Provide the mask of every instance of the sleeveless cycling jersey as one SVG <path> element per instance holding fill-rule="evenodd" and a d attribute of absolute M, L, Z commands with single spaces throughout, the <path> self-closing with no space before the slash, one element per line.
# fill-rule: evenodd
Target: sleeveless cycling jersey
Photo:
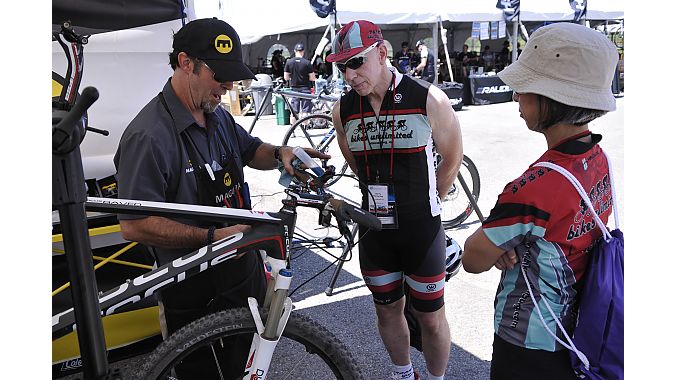
<path fill-rule="evenodd" d="M 432 131 L 426 112 L 426 101 L 430 84 L 395 72 L 394 87 L 390 86 L 383 100 L 380 115 L 376 116 L 368 100 L 352 90 L 341 98 L 340 105 L 341 121 L 347 136 L 347 141 L 349 148 L 356 160 L 358 175 L 362 182 L 393 183 L 399 218 L 412 218 L 436 216 L 440 214 L 440 203 L 436 191 L 436 179 L 432 149 Z M 366 189 L 362 186 L 362 200 L 364 206 L 368 205 Z"/>

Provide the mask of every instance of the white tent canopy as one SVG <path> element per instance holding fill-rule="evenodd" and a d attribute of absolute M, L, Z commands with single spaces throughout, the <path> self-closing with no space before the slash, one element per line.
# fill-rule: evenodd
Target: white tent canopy
<path fill-rule="evenodd" d="M 366 19 L 380 25 L 393 24 L 421 24 L 434 23 L 438 20 L 457 22 L 488 21 L 497 21 L 502 19 L 502 12 L 495 7 L 496 0 L 486 0 L 450 1 L 444 6 L 435 1 L 419 2 L 413 3 L 409 0 L 372 1 L 368 2 L 361 0 L 337 0 L 337 15 L 339 24 L 343 24 L 359 19 Z M 238 32 L 243 44 L 254 43 L 264 36 L 313 29 L 328 25 L 330 18 L 320 19 L 312 10 L 307 0 L 292 0 L 261 3 L 259 8 L 248 2 L 237 0 L 220 0 L 220 5 L 211 1 L 196 1 L 196 17 L 207 17 L 216 16 L 230 23 Z"/>
<path fill-rule="evenodd" d="M 624 8 L 625 10 L 624 0 L 588 0 L 587 9 L 587 20 L 619 20 L 624 19 Z"/>
<path fill-rule="evenodd" d="M 307 0 L 268 1 L 262 2 L 234 0 L 195 0 L 196 17 L 218 17 L 230 23 L 238 32 L 244 44 L 254 43 L 265 36 L 281 34 L 324 27 L 330 22 L 330 18 L 319 18 L 312 10 Z M 337 0 L 337 18 L 340 25 L 359 19 L 366 19 L 380 25 L 401 24 L 430 24 L 438 20 L 454 22 L 495 21 L 503 20 L 502 11 L 496 8 L 496 0 L 452 0 L 443 2 L 433 1 L 420 1 L 413 3 L 409 0 L 367 1 L 361 0 Z M 574 13 L 567 0 L 521 0 L 521 21 L 568 21 L 573 19 Z M 587 4 L 588 10 L 587 19 L 592 20 L 624 19 L 624 0 L 588 0 Z"/>
<path fill-rule="evenodd" d="M 574 12 L 567 0 L 520 0 L 520 21 L 557 21 L 572 20 L 574 17 Z"/>

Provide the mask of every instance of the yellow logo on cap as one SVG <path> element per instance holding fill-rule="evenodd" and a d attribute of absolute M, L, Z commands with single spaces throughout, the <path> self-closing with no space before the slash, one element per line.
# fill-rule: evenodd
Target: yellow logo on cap
<path fill-rule="evenodd" d="M 224 175 L 224 184 L 229 187 L 232 183 L 232 180 L 230 174 L 226 172 Z"/>
<path fill-rule="evenodd" d="M 233 47 L 233 43 L 230 37 L 226 35 L 222 34 L 216 37 L 214 42 L 215 48 L 219 53 L 225 54 L 229 53 L 232 49 Z"/>

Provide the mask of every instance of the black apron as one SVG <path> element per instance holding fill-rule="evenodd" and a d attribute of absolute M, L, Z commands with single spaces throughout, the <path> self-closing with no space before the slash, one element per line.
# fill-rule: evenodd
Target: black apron
<path fill-rule="evenodd" d="M 238 259 L 225 262 L 216 267 L 160 292 L 159 297 L 164 306 L 164 314 L 168 333 L 171 334 L 187 324 L 208 314 L 220 310 L 237 307 L 248 307 L 247 297 L 254 296 L 261 305 L 265 297 L 266 282 L 260 255 L 256 252 L 250 252 Z M 224 155 L 208 164 L 197 148 L 193 140 L 186 130 L 177 134 L 187 153 L 194 173 L 198 192 L 198 205 L 250 209 L 250 200 L 247 185 L 244 181 L 239 158 L 235 154 L 218 128 L 214 132 L 229 157 Z M 246 363 L 252 336 L 228 338 L 224 349 L 218 349 L 215 353 L 219 358 L 220 364 L 226 378 L 234 378 L 240 375 Z M 205 379 L 214 378 L 217 372 L 210 349 L 204 349 L 185 359 L 177 369 L 178 378 L 195 379 Z M 159 93 L 160 100 L 174 122 L 174 131 L 176 131 L 175 122 L 162 93 Z M 214 225 L 221 227 L 225 225 L 211 222 L 197 223 L 204 228 Z"/>
<path fill-rule="evenodd" d="M 190 164 L 194 172 L 198 193 L 198 204 L 205 206 L 226 207 L 231 208 L 250 209 L 251 205 L 247 183 L 243 181 L 243 172 L 238 164 L 240 160 L 236 156 L 220 130 L 216 129 L 213 133 L 213 138 L 218 138 L 220 145 L 227 154 L 221 154 L 217 161 L 211 157 L 207 158 L 203 157 L 189 133 L 185 130 L 178 134 L 188 155 Z M 170 112 L 163 95 L 159 93 L 160 99 L 173 121 L 174 119 Z"/>

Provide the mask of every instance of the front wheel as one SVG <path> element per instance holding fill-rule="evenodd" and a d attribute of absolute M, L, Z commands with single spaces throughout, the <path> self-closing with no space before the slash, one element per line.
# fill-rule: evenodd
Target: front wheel
<path fill-rule="evenodd" d="M 246 308 L 228 310 L 208 315 L 184 327 L 172 335 L 165 341 L 148 357 L 139 374 L 139 379 L 182 379 L 187 377 L 176 373 L 175 367 L 192 354 L 206 354 L 214 370 L 207 378 L 233 379 L 233 374 L 225 375 L 227 368 L 221 363 L 227 359 L 227 351 L 223 354 L 223 348 L 227 349 L 233 338 L 238 337 L 250 342 L 256 329 L 250 310 Z M 314 321 L 294 311 L 291 316 L 276 348 L 266 378 L 271 379 L 364 379 L 355 360 L 345 345 L 328 330 Z M 242 379 L 244 375 L 242 366 L 242 372 L 234 375 L 234 379 Z M 261 316 L 264 321 L 267 316 L 263 313 Z"/>
<path fill-rule="evenodd" d="M 446 230 L 457 226 L 468 218 L 474 210 L 469 197 L 461 185 L 459 178 L 456 178 L 442 204 L 442 222 Z M 466 183 L 472 196 L 478 201 L 480 189 L 480 179 L 478 170 L 475 165 L 469 157 L 463 155 L 463 160 L 459 172 L 459 176 L 461 175 Z"/>

